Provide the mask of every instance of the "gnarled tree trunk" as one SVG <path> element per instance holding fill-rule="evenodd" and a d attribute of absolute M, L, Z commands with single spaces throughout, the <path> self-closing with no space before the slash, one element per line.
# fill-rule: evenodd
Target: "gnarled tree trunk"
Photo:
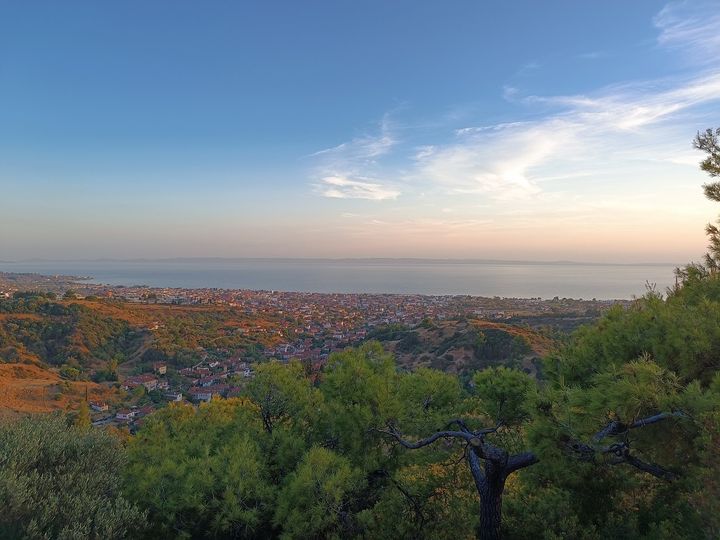
<path fill-rule="evenodd" d="M 527 452 L 511 455 L 505 450 L 494 445 L 485 439 L 486 435 L 496 432 L 498 427 L 471 431 L 462 420 L 454 420 L 448 425 L 458 425 L 459 431 L 449 430 L 439 431 L 424 439 L 414 442 L 407 441 L 391 425 L 389 430 L 380 432 L 393 436 L 402 446 L 411 449 L 418 449 L 429 445 L 440 439 L 455 439 L 464 440 L 466 444 L 466 457 L 480 500 L 478 537 L 482 540 L 497 540 L 501 538 L 502 497 L 506 480 L 509 475 L 518 470 L 532 465 L 539 460 L 532 452 Z"/>
<path fill-rule="evenodd" d="M 504 488 L 504 479 L 500 483 L 487 486 L 480 494 L 480 519 L 478 533 L 479 540 L 499 540 L 501 536 L 502 504 L 502 496 Z"/>

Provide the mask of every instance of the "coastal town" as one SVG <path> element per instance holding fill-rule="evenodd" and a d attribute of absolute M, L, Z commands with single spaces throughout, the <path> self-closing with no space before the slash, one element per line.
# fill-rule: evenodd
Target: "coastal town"
<path fill-rule="evenodd" d="M 463 318 L 492 321 L 538 329 L 547 328 L 568 331 L 597 317 L 612 305 L 621 301 L 566 299 L 517 298 L 386 294 L 339 294 L 218 289 L 214 288 L 197 289 L 112 286 L 92 283 L 79 277 L 0 273 L 0 298 L 9 298 L 22 291 L 35 290 L 50 293 L 66 302 L 84 302 L 89 305 L 115 307 L 126 310 L 136 306 L 152 314 L 165 310 L 171 314 L 186 309 L 215 314 L 230 314 L 242 322 L 217 330 L 218 337 L 207 336 L 183 357 L 183 361 L 152 348 L 178 317 L 149 319 L 139 330 L 149 350 L 120 365 L 115 381 L 102 384 L 116 385 L 125 397 L 112 403 L 92 401 L 93 420 L 100 425 L 111 423 L 136 428 L 150 411 L 169 402 L 186 401 L 196 404 L 218 398 L 239 395 L 247 381 L 252 379 L 256 363 L 273 359 L 286 362 L 296 358 L 310 371 L 319 371 L 332 353 L 373 338 L 378 330 L 389 327 L 414 328 L 426 321 L 440 321 Z M 182 335 L 187 335 L 187 327 L 176 330 Z"/>

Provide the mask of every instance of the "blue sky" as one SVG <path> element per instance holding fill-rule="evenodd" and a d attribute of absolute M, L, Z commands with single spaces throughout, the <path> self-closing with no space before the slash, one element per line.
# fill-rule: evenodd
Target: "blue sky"
<path fill-rule="evenodd" d="M 438 257 L 682 262 L 700 257 L 704 246 L 703 225 L 718 212 L 700 193 L 704 179 L 689 141 L 697 130 L 720 124 L 720 11 L 717 2 L 463 2 L 414 1 L 208 2 L 0 2 L 0 259 L 205 256 Z"/>

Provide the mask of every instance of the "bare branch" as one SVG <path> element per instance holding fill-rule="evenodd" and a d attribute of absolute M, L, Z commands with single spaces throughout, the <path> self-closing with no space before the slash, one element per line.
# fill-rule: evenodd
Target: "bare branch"
<path fill-rule="evenodd" d="M 608 425 L 598 432 L 593 436 L 593 441 L 597 443 L 610 436 L 614 436 L 623 433 L 627 430 L 626 426 L 622 423 L 618 421 L 611 421 Z"/>
<path fill-rule="evenodd" d="M 478 455 L 470 448 L 467 452 L 468 464 L 476 486 L 478 493 L 484 493 L 486 486 L 486 477 L 482 469 Z"/>
<path fill-rule="evenodd" d="M 645 462 L 629 454 L 626 457 L 626 462 L 636 468 L 642 471 L 664 480 L 671 481 L 676 479 L 677 477 L 674 473 L 654 463 Z"/>
<path fill-rule="evenodd" d="M 615 419 L 593 436 L 593 441 L 597 443 L 608 437 L 620 435 L 625 433 L 629 430 L 638 428 L 653 424 L 671 418 L 689 418 L 683 411 L 675 411 L 671 412 L 663 412 L 636 420 L 630 424 L 626 424 Z"/>
<path fill-rule="evenodd" d="M 603 450 L 604 453 L 612 454 L 614 456 L 607 463 L 614 465 L 626 463 L 642 471 L 652 475 L 658 478 L 670 481 L 677 478 L 675 474 L 659 465 L 652 463 L 646 462 L 630 454 L 630 447 L 628 443 L 616 443 Z"/>
<path fill-rule="evenodd" d="M 535 454 L 531 452 L 524 452 L 522 453 L 516 454 L 509 457 L 507 463 L 506 467 L 507 475 L 515 471 L 532 465 L 538 462 L 539 460 Z"/>
<path fill-rule="evenodd" d="M 659 465 L 652 463 L 646 462 L 630 454 L 630 443 L 626 435 L 622 442 L 616 442 L 607 446 L 600 448 L 573 439 L 568 446 L 585 461 L 594 461 L 596 453 L 613 456 L 605 462 L 614 465 L 626 463 L 641 471 L 652 475 L 658 478 L 670 481 L 676 478 L 675 474 Z M 612 421 L 593 436 L 592 441 L 596 444 L 609 437 L 615 437 L 628 434 L 630 430 L 644 427 L 672 418 L 690 418 L 687 414 L 681 411 L 673 411 L 669 412 L 662 412 L 639 419 L 627 424 L 617 420 Z"/>
<path fill-rule="evenodd" d="M 419 520 L 419 525 L 421 529 L 425 521 L 425 517 L 422 511 L 422 507 L 417 498 L 412 495 L 404 486 L 385 471 L 383 471 L 384 475 L 398 490 L 412 505 L 414 510 L 415 514 Z"/>
<path fill-rule="evenodd" d="M 481 437 L 488 434 L 496 432 L 502 427 L 503 423 L 499 422 L 496 426 L 489 428 L 484 428 L 474 431 L 469 428 L 464 420 L 460 419 L 453 419 L 446 424 L 446 429 L 447 429 L 454 425 L 458 426 L 462 431 L 469 433 L 477 437 Z"/>
<path fill-rule="evenodd" d="M 439 431 L 425 438 L 415 441 L 407 441 L 391 423 L 386 430 L 375 429 L 375 431 L 392 437 L 404 447 L 410 449 L 418 449 L 432 444 L 440 439 L 459 439 L 465 442 L 463 449 L 463 456 L 467 461 L 471 473 L 480 499 L 480 522 L 481 538 L 499 538 L 500 528 L 502 493 L 508 476 L 519 469 L 530 466 L 538 462 L 538 458 L 531 451 L 510 456 L 506 450 L 485 440 L 485 436 L 498 430 L 502 425 L 471 431 L 463 420 L 455 419 L 450 421 L 446 427 L 457 425 L 461 431 L 445 430 Z"/>
<path fill-rule="evenodd" d="M 405 440 L 399 432 L 393 428 L 388 429 L 390 430 L 376 430 L 377 432 L 392 436 L 404 447 L 410 449 L 418 449 L 429 445 L 443 438 L 455 438 L 462 439 L 469 442 L 474 438 L 472 434 L 461 431 L 439 431 L 426 438 L 413 442 Z"/>
<path fill-rule="evenodd" d="M 565 442 L 565 445 L 571 450 L 577 454 L 579 459 L 582 461 L 594 462 L 596 450 L 591 446 L 580 441 L 576 440 L 570 440 Z"/>
<path fill-rule="evenodd" d="M 681 411 L 676 411 L 672 412 L 663 412 L 641 419 L 635 421 L 628 426 L 629 429 L 637 428 L 656 423 L 669 418 L 688 418 L 688 415 Z"/>

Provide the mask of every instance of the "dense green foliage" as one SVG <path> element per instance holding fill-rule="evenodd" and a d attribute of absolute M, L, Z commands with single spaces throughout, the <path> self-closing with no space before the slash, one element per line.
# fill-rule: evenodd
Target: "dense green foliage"
<path fill-rule="evenodd" d="M 496 367 L 478 371 L 466 386 L 458 377 L 431 369 L 399 371 L 392 357 L 375 342 L 331 356 L 319 377 L 309 377 L 302 363 L 261 363 L 243 398 L 215 401 L 201 406 L 173 405 L 153 414 L 129 444 L 126 467 L 120 443 L 102 433 L 69 427 L 54 419 L 14 424 L 2 432 L 2 473 L 3 504 L 11 510 L 3 522 L 5 536 L 58 537 L 67 526 L 66 537 L 87 538 L 88 516 L 74 517 L 79 504 L 107 505 L 91 511 L 103 516 L 108 538 L 121 537 L 132 523 L 145 526 L 142 535 L 148 538 L 473 538 L 479 524 L 478 495 L 465 462 L 466 448 L 462 441 L 443 439 L 417 450 L 403 449 L 387 431 L 391 427 L 411 441 L 430 435 L 458 417 L 473 429 L 499 426 L 487 440 L 511 453 L 532 450 L 540 462 L 508 477 L 503 500 L 503 535 L 511 539 L 542 538 L 715 538 L 720 532 L 720 468 L 716 462 L 720 445 L 720 377 L 718 373 L 720 280 L 714 276 L 685 284 L 665 298 L 651 293 L 628 309 L 613 309 L 594 326 L 581 329 L 563 348 L 547 358 L 542 383 L 515 369 Z M 669 416 L 662 421 L 595 440 L 595 435 L 612 421 L 627 425 L 662 412 Z M 45 497 L 63 483 L 69 465 L 98 474 L 84 481 L 67 482 L 60 495 Z M 658 477 L 633 465 L 635 458 L 663 472 Z M 111 502 L 94 494 L 101 484 L 115 494 Z M 118 474 L 123 470 L 124 499 L 117 495 Z M 55 517 L 59 507 L 71 509 L 66 517 Z M 613 444 L 625 454 L 606 451 Z M 148 513 L 146 524 L 136 507 Z"/>
<path fill-rule="evenodd" d="M 165 355 L 167 360 L 179 366 L 184 364 L 189 365 L 195 361 L 193 354 L 199 346 L 208 349 L 243 349 L 261 346 L 259 335 L 241 331 L 241 327 L 235 324 L 239 321 L 244 321 L 247 316 L 232 308 L 227 311 L 215 310 L 200 311 L 186 310 L 180 315 L 167 316 L 162 318 L 162 325 L 154 333 L 156 340 L 155 347 Z"/>
<path fill-rule="evenodd" d="M 145 514 L 120 494 L 120 484 L 124 463 L 124 455 L 119 440 L 106 433 L 81 427 L 69 427 L 61 417 L 46 416 L 25 419 L 0 425 L 0 538 L 57 539 L 84 539 L 133 538 L 143 530 L 145 525 Z"/>
<path fill-rule="evenodd" d="M 275 489 L 270 481 L 270 472 L 255 434 L 259 428 L 259 419 L 253 415 L 254 409 L 236 401 L 215 403 L 196 412 L 190 407 L 171 407 L 156 415 L 132 442 L 128 476 L 133 480 L 127 483 L 127 493 L 153 514 L 148 536 L 166 538 L 201 536 L 262 537 L 272 517 L 272 502 L 275 497 Z"/>
<path fill-rule="evenodd" d="M 60 365 L 71 360 L 77 367 L 86 365 L 93 360 L 123 359 L 133 344 L 134 333 L 125 321 L 103 316 L 92 310 L 78 304 L 65 305 L 55 301 L 52 295 L 40 293 L 16 293 L 13 298 L 0 300 L 0 314 L 4 316 L 0 321 L 0 358 L 15 362 L 24 354 L 30 354 L 49 364 Z"/>
<path fill-rule="evenodd" d="M 444 340 L 435 352 L 439 356 L 454 348 L 467 348 L 472 350 L 474 358 L 482 367 L 495 363 L 501 360 L 509 360 L 516 359 L 523 355 L 531 352 L 530 348 L 525 341 L 502 330 L 489 328 L 482 331 L 476 330 L 456 334 Z"/>
<path fill-rule="evenodd" d="M 469 381 L 475 371 L 498 365 L 518 367 L 529 357 L 536 356 L 525 338 L 509 332 L 503 328 L 488 328 L 478 329 L 461 318 L 451 333 L 426 321 L 412 329 L 400 324 L 392 324 L 379 327 L 368 334 L 369 339 L 374 339 L 391 348 L 406 365 L 413 365 L 413 361 L 417 360 L 436 369 L 457 371 L 461 376 L 463 381 Z"/>
<path fill-rule="evenodd" d="M 540 456 L 540 463 L 513 477 L 506 488 L 504 533 L 507 538 L 711 538 L 718 533 L 718 486 L 707 481 L 716 477 L 720 388 L 718 376 L 653 357 L 641 348 L 614 362 L 586 354 L 586 347 L 603 345 L 618 351 L 633 351 L 640 334 L 621 330 L 643 322 L 659 337 L 666 319 L 646 317 L 645 309 L 675 311 L 680 293 L 665 301 L 652 294 L 621 314 L 613 311 L 595 327 L 581 331 L 568 347 L 547 360 L 549 380 L 541 386 L 523 372 L 501 367 L 477 372 L 472 387 L 462 388 L 456 377 L 425 368 L 414 373 L 398 372 L 391 357 L 375 343 L 332 356 L 318 384 L 307 378 L 300 363 L 262 365 L 248 390 L 248 399 L 213 402 L 199 409 L 177 405 L 155 414 L 131 443 L 127 485 L 132 499 L 149 511 L 152 535 L 308 538 L 445 538 L 472 537 L 478 524 L 476 491 L 462 462 L 463 446 L 449 441 L 406 452 L 381 430 L 394 424 L 410 439 L 432 433 L 457 416 L 478 427 L 503 424 L 491 440 L 515 452 L 530 448 Z M 573 453 L 570 441 L 588 441 L 612 419 L 628 422 L 663 411 L 684 411 L 682 415 L 622 436 L 641 459 L 661 465 L 678 477 L 671 483 L 624 463 L 616 463 L 598 449 L 593 461 Z M 613 324 L 621 316 L 626 324 Z"/>

